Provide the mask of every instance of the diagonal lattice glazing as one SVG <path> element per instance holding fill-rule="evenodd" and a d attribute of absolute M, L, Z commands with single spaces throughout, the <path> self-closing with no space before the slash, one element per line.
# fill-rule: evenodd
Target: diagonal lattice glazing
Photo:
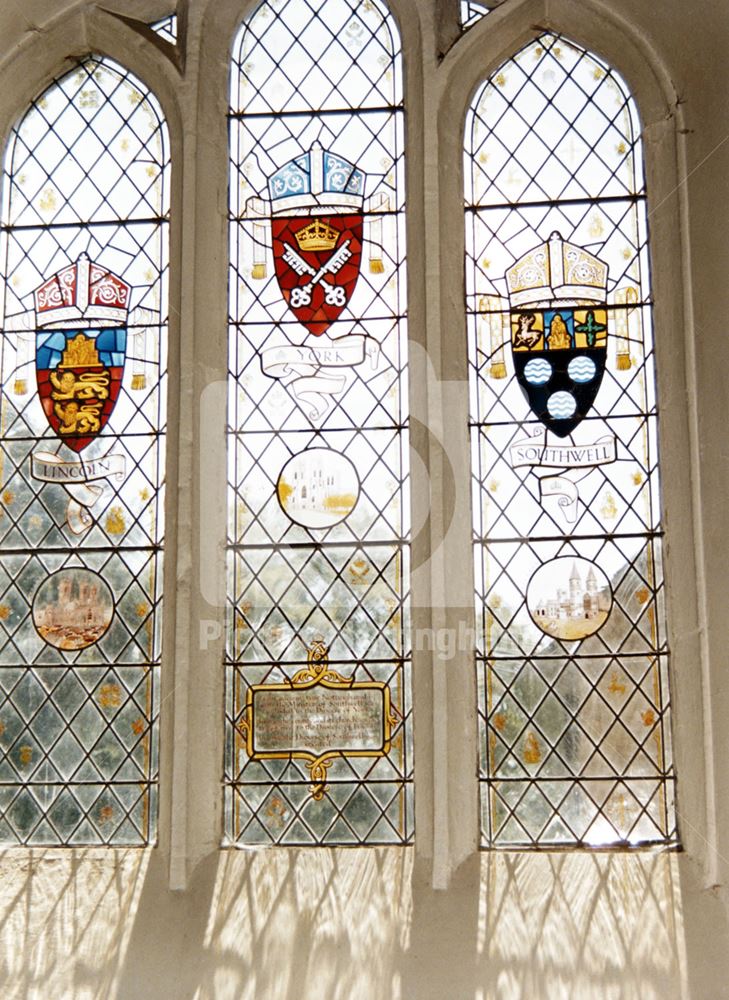
<path fill-rule="evenodd" d="M 50 86 L 32 105 L 12 133 L 5 158 L 2 212 L 2 385 L 0 407 L 0 841 L 7 843 L 143 845 L 156 840 L 157 815 L 159 675 L 161 625 L 168 258 L 169 146 L 164 119 L 156 99 L 136 78 L 108 59 L 91 56 Z M 43 344 L 58 353 L 50 363 Z"/>
<path fill-rule="evenodd" d="M 226 671 L 225 841 L 230 844 L 366 844 L 410 842 L 413 830 L 408 584 L 409 560 L 402 66 L 399 40 L 393 20 L 380 0 L 272 0 L 260 4 L 245 22 L 234 45 L 230 99 L 230 260 L 228 617 Z M 260 707 L 275 698 L 278 711 L 268 721 Z"/>
<path fill-rule="evenodd" d="M 466 294 L 469 334 L 475 566 L 478 630 L 477 651 L 483 844 L 491 847 L 627 846 L 676 843 L 659 490 L 657 419 L 645 184 L 638 112 L 621 78 L 601 60 L 561 37 L 546 33 L 497 70 L 478 91 L 469 112 L 466 130 Z M 571 339 L 570 351 L 582 355 L 572 385 L 599 376 L 597 392 L 567 434 L 536 389 L 555 377 L 557 329 L 573 316 L 587 340 Z M 537 288 L 543 260 L 553 288 L 574 260 L 580 261 L 580 291 L 548 293 Z M 575 407 L 571 390 L 561 399 Z M 604 332 L 602 359 L 596 338 Z M 602 268 L 607 277 L 597 292 Z"/>

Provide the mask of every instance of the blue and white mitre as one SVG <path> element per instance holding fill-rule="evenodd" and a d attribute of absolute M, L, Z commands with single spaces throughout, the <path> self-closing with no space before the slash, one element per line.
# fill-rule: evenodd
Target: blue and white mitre
<path fill-rule="evenodd" d="M 300 214 L 319 211 L 323 208 L 334 212 L 350 211 L 361 212 L 363 208 L 365 173 L 342 157 L 322 148 L 317 140 L 308 152 L 294 158 L 270 176 L 268 183 L 272 215 L 279 215 L 294 211 Z"/>

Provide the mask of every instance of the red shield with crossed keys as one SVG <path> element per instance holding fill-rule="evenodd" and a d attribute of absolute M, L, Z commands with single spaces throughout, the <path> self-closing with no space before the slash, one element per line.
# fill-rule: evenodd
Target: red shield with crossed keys
<path fill-rule="evenodd" d="M 284 298 L 296 318 L 315 336 L 323 334 L 334 321 L 338 319 L 353 294 L 360 270 L 362 247 L 363 218 L 361 214 L 282 217 L 272 219 L 273 252 L 277 279 Z"/>

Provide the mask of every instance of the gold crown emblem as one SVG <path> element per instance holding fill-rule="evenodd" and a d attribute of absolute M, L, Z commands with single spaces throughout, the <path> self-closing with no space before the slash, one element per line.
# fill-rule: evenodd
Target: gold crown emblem
<path fill-rule="evenodd" d="M 341 233 L 316 217 L 311 223 L 295 233 L 295 237 L 300 249 L 304 251 L 320 251 L 333 249 Z"/>
<path fill-rule="evenodd" d="M 92 367 L 101 367 L 99 356 L 93 340 L 80 333 L 70 341 L 69 341 L 63 353 L 62 361 L 58 367 L 63 368 Z"/>

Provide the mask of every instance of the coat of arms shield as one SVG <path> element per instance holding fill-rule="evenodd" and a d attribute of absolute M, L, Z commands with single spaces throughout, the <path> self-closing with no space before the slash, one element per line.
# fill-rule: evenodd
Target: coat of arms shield
<path fill-rule="evenodd" d="M 55 433 L 73 451 L 80 453 L 100 434 L 110 417 L 120 392 L 125 359 L 130 286 L 120 278 L 82 254 L 76 262 L 65 267 L 42 284 L 34 293 L 36 317 L 36 375 L 39 397 L 47 420 Z"/>
<path fill-rule="evenodd" d="M 363 220 L 361 214 L 347 215 L 279 218 L 272 220 L 273 255 L 279 286 L 291 310 L 299 321 L 314 335 L 321 335 L 339 317 L 351 297 L 359 275 L 361 261 Z"/>
<path fill-rule="evenodd" d="M 283 297 L 294 316 L 314 337 L 324 334 L 339 317 L 351 299 L 360 273 L 363 239 L 365 173 L 346 159 L 314 142 L 309 150 L 291 159 L 268 178 L 269 200 L 265 203 L 256 198 L 251 199 L 250 210 L 262 218 L 269 211 L 275 274 Z"/>
<path fill-rule="evenodd" d="M 582 421 L 594 403 L 605 369 L 607 354 L 607 264 L 584 249 L 563 241 L 559 233 L 553 233 L 548 241 L 525 255 L 507 271 L 511 320 L 511 345 L 516 377 L 534 415 L 558 437 L 565 437 Z"/>

